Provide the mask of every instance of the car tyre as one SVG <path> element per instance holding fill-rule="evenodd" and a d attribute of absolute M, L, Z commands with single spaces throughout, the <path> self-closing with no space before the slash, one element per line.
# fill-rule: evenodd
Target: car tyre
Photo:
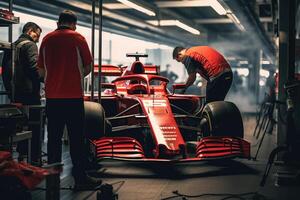
<path fill-rule="evenodd" d="M 85 117 L 85 126 L 84 130 L 86 138 L 91 139 L 91 140 L 98 139 L 104 136 L 106 124 L 105 126 L 105 112 L 101 104 L 94 102 L 85 101 L 84 103 Z"/>
<path fill-rule="evenodd" d="M 203 136 L 230 136 L 243 138 L 244 134 L 243 122 L 242 119 L 241 114 L 239 110 L 235 104 L 231 102 L 221 101 L 213 102 L 206 104 L 202 112 L 202 119 L 200 123 L 200 127 L 202 127 L 203 132 Z"/>

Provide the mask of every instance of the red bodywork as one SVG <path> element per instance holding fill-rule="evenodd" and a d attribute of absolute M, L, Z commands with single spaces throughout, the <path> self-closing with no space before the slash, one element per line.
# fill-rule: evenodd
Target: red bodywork
<path fill-rule="evenodd" d="M 106 65 L 102 65 L 102 74 L 106 76 L 120 76 L 108 84 L 103 84 L 104 87 L 108 85 L 110 89 L 103 88 L 101 103 L 105 111 L 106 119 L 112 124 L 112 133 L 105 133 L 104 137 L 91 141 L 92 150 L 97 159 L 102 159 L 106 158 L 137 161 L 184 162 L 236 157 L 250 158 L 250 144 L 241 138 L 217 136 L 201 137 L 201 131 L 197 124 L 190 124 L 190 120 L 196 121 L 200 121 L 200 117 L 193 115 L 194 112 L 202 108 L 204 104 L 205 97 L 201 96 L 176 94 L 170 93 L 166 88 L 169 79 L 156 75 L 159 69 L 155 66 L 145 66 L 140 62 L 136 61 L 129 68 Z M 135 67 L 142 67 L 143 73 L 135 74 Z M 89 95 L 86 95 L 86 100 L 90 100 Z M 98 72 L 98 66 L 95 71 Z"/>

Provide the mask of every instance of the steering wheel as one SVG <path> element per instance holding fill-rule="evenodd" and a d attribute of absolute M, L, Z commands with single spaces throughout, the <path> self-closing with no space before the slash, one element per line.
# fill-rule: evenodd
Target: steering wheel
<path fill-rule="evenodd" d="M 128 94 L 146 94 L 148 93 L 147 88 L 145 85 L 139 84 L 134 84 L 126 86 L 128 87 L 127 90 Z"/>

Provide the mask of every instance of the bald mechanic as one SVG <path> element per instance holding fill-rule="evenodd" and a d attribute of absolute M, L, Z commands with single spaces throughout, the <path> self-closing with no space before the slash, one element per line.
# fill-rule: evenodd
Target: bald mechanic
<path fill-rule="evenodd" d="M 196 78 L 196 74 L 199 73 L 203 78 L 207 80 L 206 95 L 206 102 L 220 101 L 224 100 L 230 88 L 232 81 L 232 74 L 231 67 L 225 59 L 219 52 L 212 48 L 207 46 L 196 46 L 191 48 L 177 47 L 173 50 L 173 59 L 184 64 L 189 76 L 186 82 L 186 87 L 184 91 L 193 84 Z"/>
<path fill-rule="evenodd" d="M 75 188 L 84 188 L 99 184 L 101 181 L 88 176 L 85 172 L 88 162 L 87 157 L 84 153 L 84 112 L 83 89 L 83 78 L 91 72 L 92 58 L 87 42 L 84 37 L 76 31 L 77 16 L 71 11 L 66 10 L 61 13 L 57 24 L 58 28 L 54 31 L 46 35 L 41 44 L 38 62 L 40 73 L 45 79 L 46 113 L 48 121 L 48 143 L 47 147 L 48 159 L 48 164 L 61 162 L 62 146 L 62 138 L 64 127 L 66 124 L 70 141 L 70 153 L 73 166 L 72 173 L 75 184 Z"/>

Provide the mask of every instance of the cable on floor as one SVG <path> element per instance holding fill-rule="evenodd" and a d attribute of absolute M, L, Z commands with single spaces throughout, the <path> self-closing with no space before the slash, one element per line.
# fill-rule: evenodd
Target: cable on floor
<path fill-rule="evenodd" d="M 182 200 L 186 200 L 189 198 L 199 198 L 207 196 L 223 197 L 223 198 L 219 200 L 223 200 L 234 199 L 247 200 L 245 199 L 254 200 L 267 200 L 267 198 L 262 195 L 257 193 L 258 192 L 253 192 L 237 194 L 225 193 L 218 193 L 220 194 L 214 193 L 205 193 L 197 195 L 191 195 L 179 193 L 176 189 L 176 191 L 171 192 L 175 195 L 161 199 L 162 200 L 168 200 L 180 197 L 182 197 Z M 246 198 L 245 196 L 249 196 L 250 195 L 254 195 L 250 198 Z"/>
<path fill-rule="evenodd" d="M 117 193 L 121 187 L 125 184 L 125 181 L 117 181 L 119 182 L 110 183 L 110 185 L 113 185 L 111 186 L 118 184 L 119 184 L 118 188 L 116 189 L 114 189 L 114 193 Z"/>

